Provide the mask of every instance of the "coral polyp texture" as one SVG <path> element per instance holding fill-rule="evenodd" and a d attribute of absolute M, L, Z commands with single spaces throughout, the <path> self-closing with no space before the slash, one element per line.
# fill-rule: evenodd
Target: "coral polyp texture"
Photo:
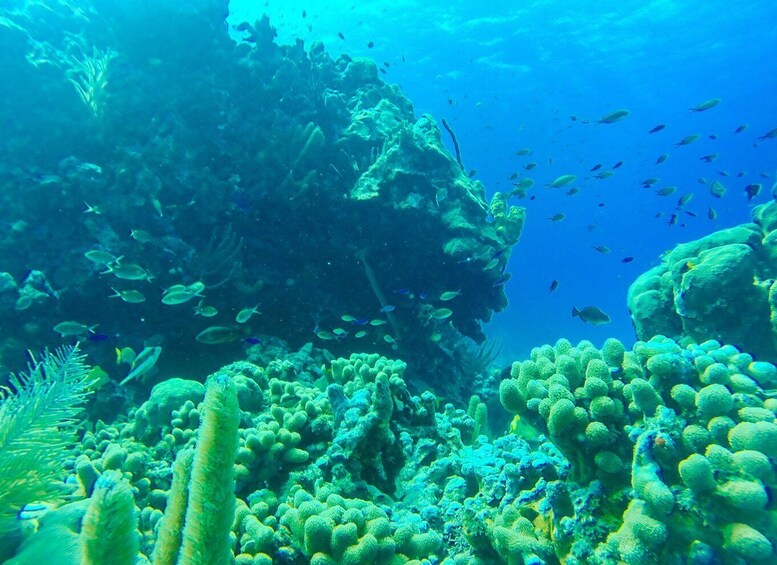
<path fill-rule="evenodd" d="M 288 353 L 262 367 L 244 361 L 225 366 L 201 384 L 182 378 L 156 384 L 147 401 L 110 424 L 84 421 L 62 470 L 68 499 L 41 500 L 20 490 L 15 536 L 4 536 L 4 549 L 13 564 L 34 563 L 49 547 L 62 547 L 60 563 L 96 563 L 113 546 L 119 563 L 288 563 L 464 564 L 517 563 L 764 563 L 775 558 L 777 515 L 771 494 L 777 485 L 776 367 L 714 340 L 684 347 L 660 335 L 629 350 L 612 338 L 599 349 L 586 340 L 575 346 L 566 340 L 533 349 L 529 360 L 515 362 L 498 389 L 502 406 L 514 419 L 505 432 L 489 433 L 488 404 L 473 396 L 468 410 L 458 409 L 428 391 L 416 396 L 407 388 L 408 365 L 371 353 L 324 361 L 321 369 L 312 372 L 288 362 L 300 353 Z M 310 361 L 326 357 L 309 349 Z"/>
<path fill-rule="evenodd" d="M 765 360 L 777 362 L 777 223 L 777 201 L 754 207 L 752 222 L 715 232 L 698 240 L 681 244 L 664 254 L 660 264 L 638 277 L 629 289 L 628 303 L 637 336 L 643 340 L 659 333 L 677 339 L 697 342 L 712 339 L 734 344 Z"/>
<path fill-rule="evenodd" d="M 768 494 L 774 489 L 777 428 L 775 421 L 777 373 L 773 365 L 756 360 L 732 346 L 712 341 L 682 347 L 670 339 L 659 335 L 646 342 L 637 342 L 630 352 L 615 340 L 608 340 L 600 351 L 587 341 L 574 346 L 567 340 L 533 350 L 532 359 L 512 365 L 511 378 L 502 382 L 499 396 L 504 407 L 516 415 L 514 425 L 527 424 L 546 435 L 571 463 L 570 479 L 601 491 L 593 512 L 600 524 L 613 525 L 595 544 L 573 514 L 560 518 L 555 540 L 557 548 L 568 542 L 572 556 L 583 562 L 682 562 L 692 556 L 695 562 L 763 562 L 775 556 L 773 542 L 777 537 L 774 503 Z"/>

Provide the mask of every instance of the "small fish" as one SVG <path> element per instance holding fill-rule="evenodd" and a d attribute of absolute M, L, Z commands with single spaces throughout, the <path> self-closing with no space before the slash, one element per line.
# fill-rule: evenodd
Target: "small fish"
<path fill-rule="evenodd" d="M 447 188 L 441 188 L 436 191 L 435 198 L 435 202 L 437 206 L 438 207 L 439 207 L 441 202 L 442 202 L 446 199 L 448 195 L 448 191 Z"/>
<path fill-rule="evenodd" d="M 345 37 L 343 33 L 342 32 L 338 32 L 337 35 L 341 40 L 345 40 Z"/>
<path fill-rule="evenodd" d="M 700 112 L 708 110 L 718 105 L 722 101 L 719 99 L 710 99 L 699 104 L 693 108 L 689 109 L 689 112 L 693 113 L 694 112 Z"/>
<path fill-rule="evenodd" d="M 545 186 L 551 188 L 563 188 L 573 183 L 577 178 L 575 175 L 567 174 L 566 175 L 562 175 L 556 178 L 555 180 Z"/>
<path fill-rule="evenodd" d="M 675 193 L 677 189 L 677 187 L 673 186 L 670 186 L 657 190 L 656 192 L 657 195 L 663 197 L 671 195 Z"/>
<path fill-rule="evenodd" d="M 61 337 L 70 337 L 83 335 L 89 333 L 93 333 L 97 325 L 88 326 L 79 322 L 71 321 L 66 321 L 58 324 L 52 329 L 56 332 L 59 333 Z"/>
<path fill-rule="evenodd" d="M 516 153 L 516 155 L 520 156 L 524 156 L 529 155 L 532 151 L 533 150 L 526 148 L 525 148 L 518 150 Z"/>
<path fill-rule="evenodd" d="M 689 135 L 685 137 L 675 144 L 676 147 L 685 146 L 690 144 L 698 140 L 702 135 L 695 133 Z"/>
<path fill-rule="evenodd" d="M 725 186 L 721 183 L 717 181 L 713 181 L 710 187 L 710 194 L 716 198 L 721 198 L 726 195 L 727 190 Z"/>
<path fill-rule="evenodd" d="M 100 333 L 92 333 L 88 335 L 88 337 L 89 341 L 94 342 L 102 342 L 107 340 L 111 338 L 108 334 Z"/>
<path fill-rule="evenodd" d="M 228 343 L 237 341 L 241 336 L 240 328 L 223 326 L 211 326 L 200 332 L 195 338 L 197 341 L 204 344 L 212 345 Z"/>
<path fill-rule="evenodd" d="M 528 171 L 534 169 L 537 165 L 537 163 L 533 162 L 529 162 L 531 163 L 527 163 L 524 167 L 524 169 Z"/>
<path fill-rule="evenodd" d="M 553 279 L 555 280 L 552 280 L 549 286 L 549 293 L 552 293 L 556 291 L 559 285 L 559 281 L 557 279 Z"/>
<path fill-rule="evenodd" d="M 393 291 L 395 293 L 404 296 L 408 295 L 411 293 L 410 289 L 406 288 L 400 288 Z"/>
<path fill-rule="evenodd" d="M 207 318 L 214 317 L 218 314 L 218 310 L 214 307 L 209 305 L 205 305 L 201 299 L 197 306 L 194 307 L 194 314 Z"/>
<path fill-rule="evenodd" d="M 510 279 L 512 275 L 508 273 L 504 273 L 492 283 L 492 287 L 496 288 L 497 287 L 505 285 Z"/>
<path fill-rule="evenodd" d="M 692 211 L 687 210 L 686 209 L 685 214 L 691 217 L 697 217 L 697 215 L 696 213 Z"/>
<path fill-rule="evenodd" d="M 433 319 L 441 320 L 449 318 L 453 312 L 450 308 L 439 308 L 430 313 L 430 318 Z"/>
<path fill-rule="evenodd" d="M 617 122 L 622 120 L 626 118 L 629 114 L 629 110 L 619 109 L 608 113 L 601 117 L 596 123 L 601 124 L 609 124 Z"/>
<path fill-rule="evenodd" d="M 333 334 L 339 337 L 343 337 L 347 336 L 348 333 L 345 329 L 341 328 L 334 328 L 332 331 Z"/>
<path fill-rule="evenodd" d="M 166 305 L 176 305 L 183 304 L 200 295 L 187 289 L 175 290 L 165 293 L 162 298 L 162 303 Z"/>
<path fill-rule="evenodd" d="M 669 157 L 669 155 L 667 154 L 661 154 L 656 160 L 656 164 L 661 164 L 665 162 Z"/>
<path fill-rule="evenodd" d="M 440 301 L 449 301 L 455 298 L 460 295 L 461 295 L 461 290 L 458 290 L 454 291 L 447 291 L 442 293 L 439 298 Z"/>
<path fill-rule="evenodd" d="M 387 343 L 392 344 L 396 343 L 396 340 L 391 336 L 387 334 L 383 336 L 384 341 Z"/>
<path fill-rule="evenodd" d="M 258 304 L 253 307 L 247 307 L 240 310 L 237 314 L 235 320 L 238 324 L 243 324 L 249 321 L 251 317 L 255 314 L 260 313 L 258 309 Z"/>
<path fill-rule="evenodd" d="M 681 196 L 678 201 L 678 207 L 682 207 L 692 200 L 694 196 L 694 193 L 686 193 Z"/>
<path fill-rule="evenodd" d="M 557 213 L 552 216 L 548 217 L 548 219 L 552 222 L 556 223 L 560 222 L 564 220 L 566 216 L 562 213 Z"/>
<path fill-rule="evenodd" d="M 103 213 L 103 209 L 98 205 L 91 205 L 88 203 L 84 201 L 84 206 L 85 204 L 86 208 L 83 212 L 84 213 L 94 213 L 95 215 L 99 215 Z"/>
<path fill-rule="evenodd" d="M 713 220 L 717 219 L 717 213 L 715 209 L 711 207 L 709 207 L 707 211 L 707 215 L 708 219 Z"/>
<path fill-rule="evenodd" d="M 574 196 L 574 195 L 579 193 L 580 191 L 581 190 L 577 187 L 573 187 L 569 189 L 565 194 L 569 196 Z"/>
<path fill-rule="evenodd" d="M 345 314 L 341 316 L 341 320 L 345 322 L 350 323 L 354 322 L 356 319 L 356 317 L 346 314 Z"/>
<path fill-rule="evenodd" d="M 755 184 L 748 184 L 744 189 L 749 202 L 751 201 L 761 193 L 762 186 L 759 182 Z"/>
<path fill-rule="evenodd" d="M 115 264 L 106 265 L 106 270 L 100 273 L 103 274 L 112 274 L 120 279 L 127 280 L 143 280 L 150 282 L 154 277 L 139 265 L 132 263 L 121 263 L 119 259 L 116 259 Z"/>
<path fill-rule="evenodd" d="M 430 340 L 434 343 L 436 343 L 440 341 L 442 337 L 442 333 L 440 332 L 435 332 L 430 336 Z"/>
<path fill-rule="evenodd" d="M 583 322 L 598 326 L 607 324 L 611 322 L 610 316 L 596 306 L 587 306 L 581 309 L 573 307 L 572 312 L 572 317 L 579 317 Z"/>
<path fill-rule="evenodd" d="M 612 171 L 604 171 L 595 175 L 595 178 L 601 180 L 606 179 L 612 177 L 615 173 Z"/>
<path fill-rule="evenodd" d="M 326 341 L 329 341 L 337 339 L 335 335 L 332 333 L 328 331 L 323 330 L 317 332 L 316 335 L 319 339 Z"/>
<path fill-rule="evenodd" d="M 602 164 L 600 163 L 595 164 L 590 170 L 590 172 L 593 172 L 599 170 L 602 166 Z"/>
<path fill-rule="evenodd" d="M 721 176 L 726 177 L 730 176 L 729 172 L 725 171 L 718 171 L 718 174 Z"/>
<path fill-rule="evenodd" d="M 365 337 L 365 336 L 369 333 L 363 330 L 360 330 L 354 334 L 354 337 L 358 339 Z"/>
<path fill-rule="evenodd" d="M 648 133 L 651 134 L 656 133 L 664 129 L 665 129 L 666 125 L 664 124 L 659 124 L 652 128 Z"/>
<path fill-rule="evenodd" d="M 625 257 L 620 261 L 623 263 L 629 263 L 633 261 L 635 257 L 629 256 L 626 257 Z"/>
<path fill-rule="evenodd" d="M 608 254 L 612 251 L 609 247 L 602 245 L 595 245 L 597 246 L 593 246 L 593 249 L 600 253 L 604 254 Z"/>
<path fill-rule="evenodd" d="M 477 169 L 471 169 L 467 174 L 468 178 L 472 178 L 477 175 Z"/>
<path fill-rule="evenodd" d="M 484 270 L 489 270 L 499 265 L 500 262 L 498 258 L 493 258 L 485 265 Z"/>
<path fill-rule="evenodd" d="M 763 135 L 758 137 L 756 141 L 764 141 L 768 139 L 772 139 L 777 138 L 777 128 L 771 130 Z"/>
<path fill-rule="evenodd" d="M 149 243 L 153 241 L 153 236 L 148 232 L 144 230 L 140 229 L 131 229 L 130 237 L 141 243 Z"/>
<path fill-rule="evenodd" d="M 516 180 L 520 175 L 520 173 L 516 173 L 518 172 L 514 173 L 509 177 L 508 176 L 508 180 Z"/>
<path fill-rule="evenodd" d="M 245 344 L 251 345 L 255 345 L 261 343 L 260 339 L 256 337 L 247 337 L 242 340 Z"/>
<path fill-rule="evenodd" d="M 114 294 L 109 296 L 111 298 L 119 298 L 125 302 L 130 303 L 141 303 L 145 302 L 146 298 L 140 291 L 134 290 L 126 290 L 120 291 L 114 288 L 110 288 L 113 290 Z"/>
<path fill-rule="evenodd" d="M 672 213 L 674 214 L 671 214 L 670 218 L 667 222 L 668 227 L 676 224 L 679 218 L 678 214 L 676 213 Z"/>
<path fill-rule="evenodd" d="M 386 313 L 394 311 L 397 308 L 393 305 L 386 305 L 382 307 L 381 307 L 379 311 L 382 313 Z"/>
<path fill-rule="evenodd" d="M 699 177 L 697 180 L 698 183 L 701 184 L 706 184 L 708 181 L 709 180 L 705 178 L 707 177 Z"/>
<path fill-rule="evenodd" d="M 708 163 L 712 162 L 713 161 L 719 157 L 719 153 L 715 153 L 711 154 L 700 157 L 700 160 L 702 160 Z"/>
<path fill-rule="evenodd" d="M 718 135 L 716 134 L 710 134 L 706 137 L 711 140 L 716 140 L 718 139 Z"/>
<path fill-rule="evenodd" d="M 367 44 L 367 48 L 371 49 L 372 48 L 373 48 L 375 44 L 374 41 L 369 41 Z"/>
<path fill-rule="evenodd" d="M 116 356 L 116 364 L 119 365 L 123 363 L 126 364 L 131 365 L 135 359 L 137 355 L 135 351 L 130 347 L 126 347 L 119 349 L 118 346 L 115 350 Z"/>
<path fill-rule="evenodd" d="M 99 265 L 107 265 L 114 262 L 116 258 L 114 255 L 106 251 L 94 249 L 86 252 L 84 255 L 88 260 Z"/>
<path fill-rule="evenodd" d="M 742 124 L 735 129 L 734 133 L 736 134 L 741 133 L 747 130 L 749 126 L 748 124 Z"/>
<path fill-rule="evenodd" d="M 374 319 L 369 322 L 370 326 L 376 327 L 384 325 L 388 322 L 382 319 Z"/>
<path fill-rule="evenodd" d="M 652 177 L 642 181 L 642 184 L 644 188 L 648 188 L 659 181 L 659 179 L 654 177 Z"/>
<path fill-rule="evenodd" d="M 135 358 L 132 362 L 130 367 L 130 371 L 126 377 L 118 385 L 123 385 L 132 380 L 147 374 L 154 367 L 160 356 L 163 348 L 156 346 L 158 347 L 145 347 Z"/>
<path fill-rule="evenodd" d="M 513 185 L 514 186 L 519 189 L 523 189 L 525 190 L 529 189 L 533 187 L 535 183 L 531 178 L 526 178 L 521 180 Z"/>
<path fill-rule="evenodd" d="M 624 161 L 622 160 L 614 164 L 612 168 L 613 170 L 616 169 L 620 168 L 624 163 Z"/>

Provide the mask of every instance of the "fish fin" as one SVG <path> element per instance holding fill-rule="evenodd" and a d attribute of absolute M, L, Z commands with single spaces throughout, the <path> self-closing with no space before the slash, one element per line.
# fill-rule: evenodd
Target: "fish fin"
<path fill-rule="evenodd" d="M 577 308 L 573 306 L 572 311 L 572 317 L 578 317 L 580 316 L 580 312 Z"/>

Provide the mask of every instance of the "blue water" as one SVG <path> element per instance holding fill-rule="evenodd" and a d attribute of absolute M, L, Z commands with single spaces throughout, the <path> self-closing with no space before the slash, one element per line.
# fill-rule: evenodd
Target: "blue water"
<path fill-rule="evenodd" d="M 493 1 L 485 8 L 468 1 L 313 2 L 272 0 L 250 8 L 252 2 L 232 1 L 235 18 L 251 20 L 250 13 L 268 12 L 282 44 L 300 38 L 323 41 L 331 55 L 368 56 L 390 65 L 383 79 L 400 85 L 419 113 L 447 119 L 458 136 L 466 169 L 474 169 L 489 193 L 510 190 L 508 177 L 516 171 L 535 180 L 534 201 L 520 201 L 529 210 L 526 228 L 508 267 L 514 276 L 505 289 L 512 305 L 485 327 L 491 337 L 501 340 L 504 359 L 522 358 L 534 346 L 564 337 L 602 342 L 608 335 L 633 343 L 634 337 L 625 301 L 628 287 L 638 275 L 659 262 L 659 254 L 677 244 L 748 220 L 753 205 L 769 200 L 777 166 L 777 139 L 755 144 L 755 138 L 777 127 L 777 79 L 772 58 L 777 51 L 777 4 L 768 2 L 682 1 Z M 612 324 L 594 327 L 570 317 L 572 306 L 597 305 L 612 316 Z M 561 174 L 575 174 L 582 192 L 574 196 L 542 187 Z M 692 191 L 695 196 L 685 208 L 697 217 L 680 212 L 677 225 L 666 225 L 681 195 Z M 605 126 L 592 123 L 606 113 L 620 108 L 631 110 L 626 120 Z M 622 159 L 624 163 L 608 180 L 586 179 L 595 163 L 606 170 Z M 721 181 L 729 191 L 723 199 L 713 198 L 697 178 Z M 742 189 L 751 182 L 765 185 L 761 195 L 749 203 Z M 692 114 L 687 110 L 710 98 L 722 99 L 717 108 Z M 674 144 L 692 132 L 704 135 L 697 143 L 677 149 Z M 677 193 L 661 199 L 654 193 L 665 186 L 677 186 Z M 641 181 L 652 176 L 661 180 L 650 189 L 642 188 Z M 545 219 L 560 211 L 567 217 L 557 224 Z M 720 157 L 708 164 L 699 158 L 715 152 Z M 598 244 L 612 249 L 606 256 L 592 249 Z M 713 222 L 706 217 L 709 205 L 719 213 Z M 516 150 L 529 147 L 533 154 L 517 158 Z M 656 124 L 667 124 L 662 132 L 647 134 Z M 666 163 L 655 165 L 658 155 L 669 153 Z M 521 168 L 531 161 L 539 164 L 529 173 Z M 548 290 L 553 279 L 560 281 L 555 294 Z M 742 123 L 749 126 L 745 132 L 733 133 Z"/>

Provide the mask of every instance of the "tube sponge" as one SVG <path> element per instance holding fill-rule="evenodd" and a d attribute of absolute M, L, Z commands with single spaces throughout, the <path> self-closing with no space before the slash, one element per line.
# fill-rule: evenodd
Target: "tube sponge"
<path fill-rule="evenodd" d="M 132 490 L 127 480 L 117 471 L 106 471 L 98 479 L 82 524 L 81 536 L 82 544 L 82 565 L 97 565 L 108 563 L 119 565 L 131 565 L 135 563 L 139 548 L 137 529 L 137 515 Z"/>
<path fill-rule="evenodd" d="M 239 430 L 240 414 L 236 388 L 227 374 L 216 374 L 208 380 L 202 413 L 203 414 L 192 467 L 188 502 L 179 561 L 183 563 L 216 564 L 230 562 L 233 556 L 229 544 L 229 535 L 234 517 L 235 502 L 234 485 L 234 462 L 239 443 Z"/>

